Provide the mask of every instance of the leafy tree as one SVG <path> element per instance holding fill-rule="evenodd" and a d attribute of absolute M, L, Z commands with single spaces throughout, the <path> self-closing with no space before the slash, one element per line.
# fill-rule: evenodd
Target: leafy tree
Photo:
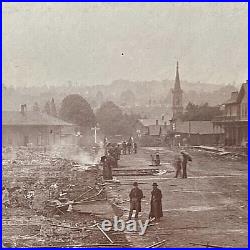
<path fill-rule="evenodd" d="M 51 111 L 50 110 L 50 103 L 48 102 L 47 101 L 44 107 L 44 110 L 43 111 L 49 115 L 50 115 Z"/>
<path fill-rule="evenodd" d="M 35 102 L 32 108 L 33 111 L 39 112 L 40 110 L 40 108 L 37 102 Z"/>
<path fill-rule="evenodd" d="M 190 102 L 189 102 L 187 106 L 186 105 L 186 110 L 182 117 L 181 116 L 182 120 L 188 121 L 195 120 L 211 120 L 216 116 L 217 116 L 221 115 L 221 111 L 219 107 L 219 106 L 212 107 L 207 104 L 209 103 L 206 103 L 202 105 L 196 105 Z"/>
<path fill-rule="evenodd" d="M 104 133 L 106 135 L 131 135 L 133 134 L 134 126 L 136 122 L 140 117 L 138 115 L 130 114 L 132 115 L 123 114 L 120 108 L 112 102 L 110 101 L 109 101 L 105 103 L 97 110 L 96 115 L 97 121 L 100 125 L 101 129 Z"/>
<path fill-rule="evenodd" d="M 89 128 L 95 124 L 95 116 L 91 107 L 89 104 L 81 95 L 77 94 L 72 94 L 65 97 L 62 102 L 60 112 L 60 118 L 68 122 L 70 122 L 78 125 L 83 128 Z"/>
<path fill-rule="evenodd" d="M 54 99 L 53 97 L 50 104 L 50 108 L 51 114 L 52 116 L 57 117 L 57 113 L 56 106 L 54 100 Z"/>
<path fill-rule="evenodd" d="M 99 123 L 102 130 L 106 135 L 117 134 L 118 128 L 117 130 L 118 125 L 122 119 L 123 117 L 121 109 L 111 101 L 109 101 L 104 103 L 103 103 L 100 108 L 96 111 L 96 118 L 98 123 Z"/>

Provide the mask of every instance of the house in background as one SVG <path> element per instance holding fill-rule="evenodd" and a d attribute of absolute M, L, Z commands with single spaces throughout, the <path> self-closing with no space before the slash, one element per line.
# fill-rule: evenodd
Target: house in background
<path fill-rule="evenodd" d="M 21 111 L 2 111 L 2 146 L 26 146 L 30 145 L 35 146 L 49 146 L 66 143 L 67 144 L 76 144 L 75 132 L 76 126 L 73 124 L 65 122 L 59 119 L 37 111 L 27 111 L 27 105 L 21 105 Z"/>
<path fill-rule="evenodd" d="M 163 116 L 162 119 L 139 119 L 136 124 L 135 127 L 135 131 L 136 131 L 134 136 L 141 146 L 162 146 L 165 142 L 165 137 L 167 136 L 169 129 L 170 131 L 170 126 L 164 118 Z"/>
<path fill-rule="evenodd" d="M 175 146 L 180 145 L 190 145 L 194 146 L 201 145 L 208 145 L 206 146 L 218 145 L 222 144 L 224 140 L 224 132 L 223 128 L 219 126 L 215 126 L 212 121 L 180 121 L 178 120 L 173 122 L 171 125 L 171 140 L 172 140 L 171 144 Z"/>
<path fill-rule="evenodd" d="M 248 143 L 248 80 L 245 84 L 244 82 L 241 87 L 239 92 L 232 92 L 231 97 L 228 101 L 224 103 L 225 107 L 223 116 L 217 117 L 213 120 L 214 125 L 222 127 L 225 131 L 225 140 L 224 142 L 225 146 L 229 146 L 246 147 Z"/>

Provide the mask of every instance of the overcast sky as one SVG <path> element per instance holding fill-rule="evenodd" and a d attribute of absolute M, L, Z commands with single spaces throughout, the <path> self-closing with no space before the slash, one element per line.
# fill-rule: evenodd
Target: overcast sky
<path fill-rule="evenodd" d="M 175 73 L 176 61 L 179 60 L 181 79 L 196 82 L 221 83 L 225 84 L 234 82 L 241 83 L 247 79 L 247 59 L 248 49 L 247 26 L 247 3 L 3 3 L 3 83 L 7 85 L 18 85 L 63 84 L 70 80 L 84 85 L 107 84 L 116 79 L 141 80 L 153 80 L 174 79 Z"/>

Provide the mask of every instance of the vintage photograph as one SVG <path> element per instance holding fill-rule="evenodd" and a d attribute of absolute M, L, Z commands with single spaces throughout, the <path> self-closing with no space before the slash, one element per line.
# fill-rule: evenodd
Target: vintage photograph
<path fill-rule="evenodd" d="M 244 2 L 192 2 L 105 2 L 4 2 L 2 10 L 2 204 L 2 248 L 248 248 L 248 3 Z"/>

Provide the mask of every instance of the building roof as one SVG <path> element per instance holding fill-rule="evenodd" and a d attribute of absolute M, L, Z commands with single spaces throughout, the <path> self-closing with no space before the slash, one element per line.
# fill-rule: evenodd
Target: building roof
<path fill-rule="evenodd" d="M 18 125 L 16 126 L 25 125 L 38 125 L 43 126 L 41 125 L 54 126 L 75 126 L 75 125 L 64 121 L 54 117 L 47 115 L 47 114 L 35 111 L 27 111 L 23 114 L 19 111 L 2 111 L 2 125 Z"/>
<path fill-rule="evenodd" d="M 233 92 L 231 94 L 231 98 L 227 100 L 224 104 L 230 104 L 237 103 L 238 95 L 238 91 Z"/>
<path fill-rule="evenodd" d="M 248 81 L 245 81 L 247 82 L 242 84 L 239 92 L 237 91 L 232 92 L 231 94 L 231 98 L 224 103 L 225 104 L 235 104 L 240 103 L 245 94 L 249 93 L 248 92 Z"/>
<path fill-rule="evenodd" d="M 223 131 L 215 128 L 212 121 L 184 121 L 186 122 L 177 121 L 176 124 L 176 128 L 175 132 L 179 133 L 196 134 L 219 134 L 223 133 Z"/>
<path fill-rule="evenodd" d="M 238 103 L 241 102 L 241 101 L 245 94 L 246 96 L 248 93 L 248 81 L 245 83 L 243 83 L 240 89 L 239 93 L 237 97 L 237 101 Z"/>
<path fill-rule="evenodd" d="M 156 125 L 156 121 L 157 119 L 139 119 L 138 121 L 144 126 L 146 127 Z M 160 119 L 158 119 L 158 126 L 159 125 L 165 125 L 165 122 L 167 121 Z"/>

